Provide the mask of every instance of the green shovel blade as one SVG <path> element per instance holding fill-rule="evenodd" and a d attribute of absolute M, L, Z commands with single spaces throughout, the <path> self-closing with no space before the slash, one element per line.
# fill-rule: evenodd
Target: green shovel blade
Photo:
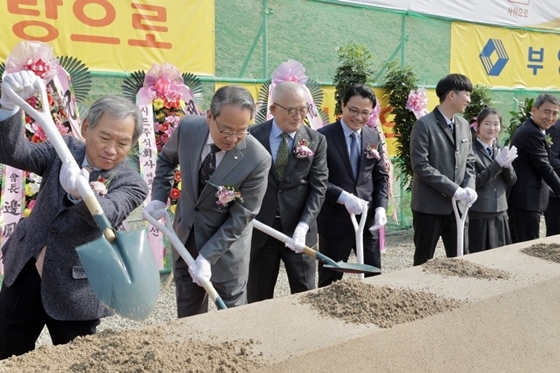
<path fill-rule="evenodd" d="M 160 285 L 159 271 L 145 232 L 141 231 L 123 232 L 115 231 L 116 239 L 110 242 L 103 236 L 96 240 L 80 246 L 76 249 L 81 261 L 90 284 L 95 294 L 106 307 L 123 317 L 135 320 L 142 320 L 148 317 L 154 308 L 157 301 Z"/>

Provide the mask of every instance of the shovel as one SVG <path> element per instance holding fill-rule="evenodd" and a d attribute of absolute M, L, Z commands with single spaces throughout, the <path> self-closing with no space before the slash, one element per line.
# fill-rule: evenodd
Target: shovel
<path fill-rule="evenodd" d="M 349 273 L 381 273 L 380 269 L 376 267 L 368 265 L 342 262 L 343 261 L 336 262 L 323 254 L 307 246 L 304 246 L 303 251 L 304 254 L 309 256 L 322 262 L 324 267 L 338 272 Z M 253 227 L 280 241 L 286 243 L 292 239 L 281 232 L 280 232 L 254 219 L 252 223 Z"/>
<path fill-rule="evenodd" d="M 463 201 L 457 201 L 454 196 L 452 199 L 452 204 L 456 220 L 457 230 L 457 257 L 463 256 L 464 252 L 464 228 L 467 216 L 468 216 L 467 211 L 468 213 L 469 206 L 465 203 L 464 211 L 461 217 L 461 213 L 457 206 Z"/>
<path fill-rule="evenodd" d="M 144 320 L 154 308 L 158 297 L 160 283 L 159 272 L 144 230 L 131 232 L 123 232 L 115 231 L 103 211 L 88 182 L 85 177 L 77 177 L 79 194 L 86 204 L 103 235 L 99 238 L 76 248 L 79 257 L 94 293 L 104 305 L 121 316 L 135 320 Z M 45 86 L 42 80 L 38 76 L 34 85 L 37 91 L 42 95 L 43 113 L 41 114 L 22 99 L 9 87 L 5 87 L 5 94 L 15 103 L 24 109 L 43 129 L 62 161 L 71 159 L 71 166 L 75 172 L 80 173 L 80 169 L 51 118 Z"/>
<path fill-rule="evenodd" d="M 368 205 L 364 203 L 362 208 L 361 219 L 359 225 L 356 218 L 354 214 L 350 213 L 350 217 L 355 231 L 356 251 L 357 261 L 360 264 L 364 264 L 363 243 L 363 233 L 366 222 L 367 215 Z M 364 272 L 357 275 L 361 279 L 365 279 Z"/>
<path fill-rule="evenodd" d="M 145 211 L 143 211 L 142 216 L 146 220 L 166 236 L 171 242 L 173 246 L 193 271 L 197 271 L 197 266 L 196 262 L 175 233 L 167 214 L 164 216 L 165 222 L 165 226 L 158 221 Z M 202 286 L 215 304 L 218 309 L 227 309 L 227 307 L 215 289 L 210 281 L 204 281 Z"/>

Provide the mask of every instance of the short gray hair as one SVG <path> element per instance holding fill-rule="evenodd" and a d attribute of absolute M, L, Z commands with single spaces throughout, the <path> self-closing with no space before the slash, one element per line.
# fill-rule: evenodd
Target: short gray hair
<path fill-rule="evenodd" d="M 536 98 L 533 106 L 538 109 L 542 105 L 547 102 L 560 106 L 560 100 L 555 96 L 551 94 L 547 93 L 542 93 Z"/>
<path fill-rule="evenodd" d="M 135 143 L 143 132 L 143 126 L 141 113 L 137 106 L 130 101 L 121 96 L 109 95 L 96 100 L 89 109 L 87 116 L 87 119 L 89 123 L 89 128 L 94 128 L 100 120 L 103 114 L 106 114 L 117 119 L 124 119 L 131 116 L 134 119 L 135 125 L 132 142 Z"/>
<path fill-rule="evenodd" d="M 299 91 L 305 97 L 306 92 L 303 86 L 295 82 L 291 81 L 286 81 L 278 84 L 276 86 L 272 92 L 271 103 L 272 104 L 277 101 L 283 96 L 288 94 L 293 95 L 294 93 Z"/>
<path fill-rule="evenodd" d="M 235 85 L 225 86 L 218 89 L 213 96 L 210 106 L 210 111 L 213 116 L 217 117 L 220 115 L 222 107 L 226 105 L 233 105 L 242 110 L 249 109 L 251 114 L 251 119 L 253 119 L 255 108 L 255 103 L 253 97 L 247 89 L 243 87 Z"/>

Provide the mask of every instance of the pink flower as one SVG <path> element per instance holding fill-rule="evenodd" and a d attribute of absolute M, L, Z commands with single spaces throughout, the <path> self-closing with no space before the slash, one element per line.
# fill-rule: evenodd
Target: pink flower
<path fill-rule="evenodd" d="M 32 199 L 34 200 L 30 200 L 27 205 L 27 208 L 30 210 L 32 210 L 36 202 L 36 200 Z"/>
<path fill-rule="evenodd" d="M 375 128 L 379 126 L 380 124 L 379 116 L 381 111 L 381 106 L 380 102 L 376 98 L 376 104 L 371 113 L 368 121 L 367 124 L 370 128 Z"/>
<path fill-rule="evenodd" d="M 303 139 L 299 141 L 294 149 L 294 155 L 298 158 L 306 158 L 314 155 L 314 152 L 309 148 L 311 145 L 308 140 L 304 139 Z"/>
<path fill-rule="evenodd" d="M 380 159 L 380 154 L 378 150 L 377 151 L 377 146 L 370 143 L 371 144 L 368 144 L 364 153 L 367 159 Z"/>
<path fill-rule="evenodd" d="M 290 81 L 298 83 L 303 85 L 307 82 L 308 78 L 305 74 L 305 69 L 301 63 L 295 60 L 289 59 L 288 61 L 280 64 L 273 72 L 271 76 L 272 83 L 277 84 L 286 81 Z"/>
<path fill-rule="evenodd" d="M 56 74 L 59 65 L 58 60 L 54 55 L 52 47 L 45 43 L 37 41 L 22 41 L 16 45 L 6 60 L 6 73 L 12 73 L 24 70 L 31 70 L 45 82 L 45 84 L 49 83 Z"/>
<path fill-rule="evenodd" d="M 428 101 L 427 92 L 424 88 L 420 88 L 415 91 L 411 91 L 409 94 L 408 100 L 405 108 L 413 112 L 417 119 L 427 114 L 428 110 L 426 109 Z"/>
<path fill-rule="evenodd" d="M 218 189 L 215 195 L 218 199 L 216 203 L 220 208 L 225 207 L 231 202 L 237 200 L 240 202 L 244 201 L 242 197 L 241 192 L 235 186 L 229 185 L 218 186 Z"/>
<path fill-rule="evenodd" d="M 180 99 L 180 89 L 184 82 L 180 72 L 174 65 L 167 63 L 160 64 L 154 64 L 145 76 L 144 87 L 148 89 L 152 98 L 152 99 L 159 98 L 164 98 L 170 101 L 174 101 Z"/>

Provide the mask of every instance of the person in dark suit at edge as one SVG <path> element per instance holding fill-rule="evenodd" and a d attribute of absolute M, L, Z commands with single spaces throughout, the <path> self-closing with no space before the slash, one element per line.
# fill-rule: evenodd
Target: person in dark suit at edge
<path fill-rule="evenodd" d="M 361 215 L 363 207 L 367 206 L 366 228 L 363 234 L 364 263 L 381 269 L 381 258 L 379 238 L 379 230 L 366 229 L 385 225 L 387 221 L 386 214 L 388 199 L 388 171 L 385 167 L 382 148 L 384 146 L 377 131 L 366 126 L 372 111 L 377 103 L 373 91 L 364 84 L 354 84 L 346 91 L 342 101 L 342 119 L 317 130 L 327 138 L 327 163 L 329 170 L 329 177 L 326 198 L 318 218 L 319 244 L 320 252 L 337 261 L 347 261 L 352 250 L 356 248 L 356 237 L 354 228 L 349 214 Z M 325 268 L 319 263 L 319 287 L 324 287 L 342 278 L 342 273 Z"/>
<path fill-rule="evenodd" d="M 560 179 L 552 167 L 550 159 L 550 146 L 547 140 L 546 130 L 550 129 L 557 119 L 560 106 L 560 100 L 555 96 L 544 92 L 537 97 L 531 110 L 531 118 L 522 123 L 512 137 L 512 145 L 518 148 L 518 158 L 514 160 L 513 165 L 519 179 L 512 188 L 509 198 L 509 204 L 512 221 L 514 242 L 522 242 L 539 238 L 540 222 L 541 215 L 547 208 L 549 200 L 549 190 L 553 191 L 556 195 L 560 195 Z"/>

